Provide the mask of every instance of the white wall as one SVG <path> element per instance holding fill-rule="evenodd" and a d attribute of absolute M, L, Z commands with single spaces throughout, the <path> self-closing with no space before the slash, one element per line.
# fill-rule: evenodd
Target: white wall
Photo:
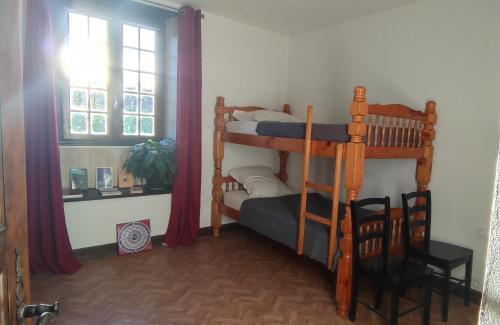
<path fill-rule="evenodd" d="M 230 20 L 209 14 L 205 14 L 202 27 L 203 53 L 203 103 L 202 134 L 203 138 L 202 165 L 201 214 L 201 227 L 208 227 L 211 222 L 211 199 L 213 168 L 213 149 L 214 109 L 217 96 L 224 96 L 228 105 L 258 105 L 278 109 L 285 103 L 286 97 L 289 38 Z M 255 164 L 261 164 L 278 167 L 277 152 L 256 148 L 227 144 L 223 166 L 224 173 L 232 167 Z"/>
<path fill-rule="evenodd" d="M 499 107 L 500 71 L 498 61 L 500 50 L 498 39 L 500 12 L 498 1 L 490 0 L 481 1 L 451 0 L 434 1 L 426 0 L 349 22 L 292 37 L 290 46 L 288 99 L 292 107 L 304 107 L 311 102 L 315 107 L 316 121 L 347 122 L 349 118 L 348 109 L 353 87 L 361 83 L 368 88 L 368 101 L 386 103 L 397 102 L 421 108 L 427 99 L 435 99 L 438 104 L 438 119 L 432 180 L 433 204 L 432 238 L 474 248 L 473 288 L 481 290 L 485 262 L 486 236 L 489 222 L 499 130 Z M 400 205 L 400 193 L 415 190 L 415 161 L 368 161 L 361 197 L 390 194 L 394 205 Z"/>
<path fill-rule="evenodd" d="M 201 220 L 200 227 L 210 226 L 211 214 L 211 184 L 213 172 L 213 149 L 214 109 L 216 97 L 221 95 L 226 97 L 226 103 L 232 105 L 259 105 L 277 109 L 285 103 L 287 82 L 288 56 L 288 37 L 283 36 L 213 15 L 205 13 L 206 18 L 202 22 L 203 90 L 203 128 Z M 116 242 L 114 224 L 143 218 L 151 218 L 153 235 L 165 233 L 170 212 L 170 195 L 155 196 L 121 199 L 115 199 L 65 204 L 66 219 L 70 239 L 73 249 Z M 61 148 L 61 160 L 63 179 L 63 186 L 67 188 L 68 168 L 89 166 L 89 180 L 94 179 L 93 172 L 95 165 L 103 166 L 113 165 L 118 167 L 122 148 L 66 148 Z M 226 172 L 228 168 L 249 164 L 263 164 L 278 167 L 277 153 L 272 151 L 229 145 L 223 167 Z"/>

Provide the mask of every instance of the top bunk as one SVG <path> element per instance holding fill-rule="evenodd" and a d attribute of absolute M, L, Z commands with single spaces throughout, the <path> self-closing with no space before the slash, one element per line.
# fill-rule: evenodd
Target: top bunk
<path fill-rule="evenodd" d="M 269 112 L 276 112 L 261 107 L 251 106 L 244 107 L 226 106 L 223 97 L 217 97 L 215 124 L 215 141 L 265 148 L 288 152 L 303 152 L 305 132 L 307 124 L 312 123 L 311 154 L 319 156 L 335 157 L 339 145 L 345 145 L 351 142 L 365 144 L 365 151 L 364 158 L 369 159 L 418 159 L 427 157 L 426 146 L 431 146 L 435 136 L 434 125 L 437 119 L 436 112 L 436 103 L 432 101 L 426 103 L 425 111 L 416 110 L 401 104 L 367 104 L 366 99 L 366 88 L 359 86 L 354 89 L 354 97 L 349 111 L 353 121 L 349 124 L 320 124 L 312 122 L 312 114 L 308 114 L 308 120 L 304 122 L 294 118 L 285 119 L 271 117 L 271 122 L 265 119 Z M 242 119 L 237 117 L 245 115 L 245 113 L 262 112 L 257 120 L 251 120 L 246 117 Z M 284 105 L 282 113 L 291 114 L 289 105 Z"/>

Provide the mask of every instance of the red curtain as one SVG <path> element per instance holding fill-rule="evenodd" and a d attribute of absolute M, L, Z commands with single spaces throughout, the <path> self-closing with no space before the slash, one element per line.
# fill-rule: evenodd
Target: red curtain
<path fill-rule="evenodd" d="M 75 272 L 80 266 L 73 253 L 68 237 L 64 214 L 62 194 L 60 164 L 56 117 L 55 82 L 55 51 L 52 32 L 50 7 L 47 0 L 27 0 L 26 34 L 24 56 L 24 94 L 25 116 L 26 164 L 27 172 L 28 228 L 30 261 L 31 272 L 38 273 L 49 271 L 56 274 Z"/>
<path fill-rule="evenodd" d="M 178 52 L 177 85 L 176 134 L 176 173 L 173 188 L 171 212 L 168 227 L 164 241 L 170 246 L 191 244 L 198 233 L 200 220 L 201 159 L 201 84 L 202 80 L 201 61 L 201 12 L 189 7 L 182 7 L 178 19 Z"/>

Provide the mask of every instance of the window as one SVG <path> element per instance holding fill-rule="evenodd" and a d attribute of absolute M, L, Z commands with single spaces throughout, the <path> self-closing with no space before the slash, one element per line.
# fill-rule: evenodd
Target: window
<path fill-rule="evenodd" d="M 159 138 L 163 137 L 164 103 L 159 90 L 163 83 L 161 70 L 162 66 L 162 42 L 164 30 L 164 21 L 153 15 L 139 15 L 149 10 L 162 10 L 131 2 L 128 9 L 113 10 L 113 15 L 106 16 L 107 10 L 96 3 L 77 1 L 63 11 L 65 24 L 60 26 L 62 46 L 61 55 L 62 67 L 58 84 L 61 113 L 61 143 L 66 144 L 82 144 L 127 145 L 140 142 L 150 138 Z"/>

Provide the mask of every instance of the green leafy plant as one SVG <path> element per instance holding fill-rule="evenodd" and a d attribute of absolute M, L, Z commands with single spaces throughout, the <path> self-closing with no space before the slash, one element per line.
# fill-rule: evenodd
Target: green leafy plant
<path fill-rule="evenodd" d="M 128 156 L 123 163 L 123 169 L 138 178 L 142 178 L 146 180 L 146 185 L 151 189 L 161 189 L 172 185 L 175 172 L 175 141 L 171 139 L 165 139 L 160 141 L 148 140 L 146 142 L 134 145 L 127 152 Z"/>

